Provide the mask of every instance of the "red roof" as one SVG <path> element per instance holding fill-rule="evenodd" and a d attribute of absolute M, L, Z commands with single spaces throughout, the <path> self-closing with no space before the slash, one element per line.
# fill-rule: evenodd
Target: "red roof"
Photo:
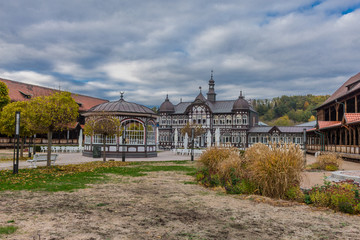
<path fill-rule="evenodd" d="M 360 122 L 360 113 L 345 113 L 344 116 L 344 123 L 349 124 L 353 123 Z"/>
<path fill-rule="evenodd" d="M 0 81 L 4 82 L 7 86 L 9 90 L 9 94 L 11 101 L 27 101 L 35 97 L 42 96 L 47 96 L 52 94 L 58 90 L 53 89 L 20 82 L 0 78 Z M 103 103 L 108 102 L 108 100 L 93 97 L 72 93 L 71 94 L 74 99 L 79 105 L 79 111 L 86 111 L 93 107 Z"/>
<path fill-rule="evenodd" d="M 348 94 L 360 89 L 360 73 L 357 74 L 353 76 L 349 79 L 338 89 L 320 106 L 317 108 L 320 108 L 325 105 Z"/>
<path fill-rule="evenodd" d="M 341 126 L 341 121 L 318 121 L 318 128 L 313 128 L 306 131 L 309 131 L 320 130 L 328 128 L 336 127 Z"/>

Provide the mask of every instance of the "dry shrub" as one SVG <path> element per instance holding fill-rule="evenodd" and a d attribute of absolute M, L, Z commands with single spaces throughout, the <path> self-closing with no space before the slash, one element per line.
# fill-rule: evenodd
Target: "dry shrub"
<path fill-rule="evenodd" d="M 293 144 L 286 144 L 282 147 L 273 143 L 270 148 L 263 144 L 259 143 L 254 145 L 246 151 L 245 156 L 247 159 L 249 166 L 250 174 L 250 178 L 258 187 L 262 195 L 277 198 L 286 198 L 286 194 L 291 187 L 299 187 L 301 179 L 301 173 L 303 169 L 303 154 L 299 147 Z"/>
<path fill-rule="evenodd" d="M 233 153 L 237 151 L 237 149 L 231 148 L 222 148 L 214 147 L 206 150 L 200 157 L 199 161 L 198 161 L 203 167 L 207 168 L 210 174 L 214 174 L 218 173 L 219 169 L 219 164 L 226 159 Z"/>
<path fill-rule="evenodd" d="M 323 154 L 319 155 L 316 159 L 316 161 L 313 165 L 313 168 L 330 171 L 333 171 L 338 170 L 342 163 L 342 158 L 337 155 L 338 154 L 332 153 L 325 153 L 327 154 Z"/>
<path fill-rule="evenodd" d="M 239 150 L 235 148 L 218 148 L 214 147 L 216 148 L 211 148 L 204 152 L 200 157 L 199 162 L 201 171 L 200 169 L 197 176 L 197 180 L 202 182 L 204 185 L 213 187 L 216 186 L 225 186 L 226 190 L 232 191 L 234 185 L 238 184 L 244 178 L 246 174 L 246 165 L 243 157 L 241 157 Z"/>
<path fill-rule="evenodd" d="M 245 177 L 246 170 L 246 164 L 244 160 L 244 158 L 241 158 L 238 151 L 231 151 L 228 157 L 222 161 L 218 164 L 218 172 L 222 179 L 226 180 L 230 180 L 232 178 L 236 178 L 240 179 Z"/>

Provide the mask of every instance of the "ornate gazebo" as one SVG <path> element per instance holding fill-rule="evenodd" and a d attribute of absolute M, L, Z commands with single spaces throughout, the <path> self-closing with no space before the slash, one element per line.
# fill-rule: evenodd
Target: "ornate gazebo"
<path fill-rule="evenodd" d="M 110 114 L 115 116 L 120 119 L 123 131 L 123 136 L 117 137 L 116 136 L 110 137 L 106 137 L 106 156 L 111 157 L 118 158 L 122 157 L 124 152 L 126 157 L 157 157 L 156 144 L 156 119 L 157 115 L 150 109 L 142 105 L 125 101 L 122 92 L 121 97 L 118 101 L 109 102 L 98 105 L 90 109 L 87 113 L 83 114 L 86 118 L 97 116 L 104 114 Z M 93 156 L 94 148 L 100 148 L 103 152 L 103 140 L 102 135 L 96 134 L 92 136 L 85 136 L 83 156 Z"/>

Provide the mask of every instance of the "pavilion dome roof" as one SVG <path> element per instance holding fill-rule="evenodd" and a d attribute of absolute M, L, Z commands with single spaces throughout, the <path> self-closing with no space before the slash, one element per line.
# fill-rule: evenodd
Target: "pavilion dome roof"
<path fill-rule="evenodd" d="M 250 104 L 245 100 L 243 94 L 242 96 L 242 91 L 240 91 L 240 95 L 238 99 L 234 102 L 232 111 L 241 110 L 246 110 L 250 109 Z"/>
<path fill-rule="evenodd" d="M 118 112 L 133 113 L 137 113 L 156 114 L 151 109 L 145 106 L 136 103 L 128 102 L 123 99 L 123 95 L 118 101 L 114 101 L 101 104 L 94 107 L 89 110 L 92 112 Z"/>
<path fill-rule="evenodd" d="M 169 101 L 168 95 L 167 94 L 165 101 L 160 105 L 159 112 L 162 113 L 171 113 L 175 112 L 175 108 L 173 104 Z"/>

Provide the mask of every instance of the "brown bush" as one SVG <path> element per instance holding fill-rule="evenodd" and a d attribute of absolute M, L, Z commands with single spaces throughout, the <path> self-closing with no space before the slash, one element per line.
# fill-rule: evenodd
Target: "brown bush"
<path fill-rule="evenodd" d="M 342 158 L 337 155 L 338 154 L 332 153 L 325 153 L 327 154 L 323 154 L 319 155 L 316 159 L 316 162 L 314 163 L 312 168 L 314 168 L 324 170 L 334 170 L 332 171 L 338 170 L 342 163 Z"/>
<path fill-rule="evenodd" d="M 301 179 L 301 173 L 303 169 L 303 154 L 299 147 L 292 144 L 286 144 L 282 147 L 273 143 L 270 148 L 263 144 L 259 143 L 254 145 L 246 151 L 245 156 L 247 160 L 250 173 L 250 178 L 258 187 L 262 195 L 277 198 L 285 198 L 287 193 L 290 188 L 299 186 Z"/>
<path fill-rule="evenodd" d="M 210 174 L 217 174 L 219 171 L 219 164 L 230 156 L 233 152 L 238 152 L 237 149 L 231 148 L 222 148 L 215 147 L 208 149 L 200 156 L 199 163 L 206 168 L 207 168 Z"/>

